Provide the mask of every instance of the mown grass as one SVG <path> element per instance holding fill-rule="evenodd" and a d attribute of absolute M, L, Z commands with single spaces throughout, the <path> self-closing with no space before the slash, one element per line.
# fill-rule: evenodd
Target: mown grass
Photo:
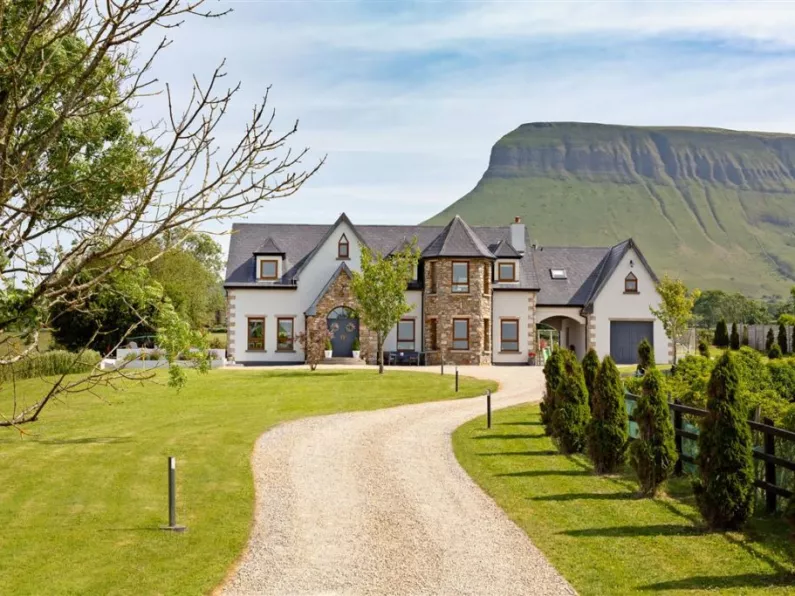
<path fill-rule="evenodd" d="M 303 417 L 345 411 L 375 409 L 417 402 L 478 395 L 497 387 L 492 382 L 461 378 L 461 392 L 454 394 L 453 377 L 392 371 L 380 376 L 372 371 L 320 371 L 214 371 L 203 377 L 193 372 L 186 388 L 179 393 L 160 384 L 127 384 L 123 391 L 76 395 L 44 411 L 41 421 L 28 427 L 23 438 L 15 430 L 0 429 L 0 505 L 3 527 L 0 536 L 0 593 L 13 594 L 202 594 L 217 586 L 244 548 L 253 514 L 254 491 L 249 459 L 257 436 L 276 423 Z M 177 456 L 178 521 L 190 529 L 177 536 L 157 529 L 167 521 L 166 456 Z M 17 385 L 28 401 L 45 386 L 42 380 L 29 380 Z M 8 388 L 0 394 L 0 411 L 8 406 Z"/>
<path fill-rule="evenodd" d="M 795 594 L 795 547 L 789 539 L 786 525 L 780 518 L 754 517 L 745 532 L 718 533 L 706 531 L 694 503 L 687 478 L 670 481 L 665 495 L 653 500 L 635 498 L 637 486 L 630 472 L 609 478 L 595 476 L 586 457 L 559 455 L 549 438 L 544 435 L 537 406 L 522 406 L 496 412 L 492 429 L 487 431 L 483 417 L 469 422 L 454 433 L 453 442 L 457 459 L 473 478 L 523 530 L 580 594 L 686 594 L 708 589 L 724 594 Z"/>

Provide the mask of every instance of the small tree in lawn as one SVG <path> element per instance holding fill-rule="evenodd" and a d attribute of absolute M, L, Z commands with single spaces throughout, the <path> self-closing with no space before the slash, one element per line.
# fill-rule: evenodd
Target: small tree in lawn
<path fill-rule="evenodd" d="M 306 332 L 302 332 L 298 334 L 296 339 L 304 352 L 306 362 L 309 366 L 311 371 L 316 370 L 318 364 L 325 359 L 324 351 L 331 338 L 331 334 L 328 328 L 324 327 L 310 334 Z"/>
<path fill-rule="evenodd" d="M 740 347 L 740 339 L 736 323 L 732 324 L 730 339 L 730 348 L 733 350 L 738 350 Z"/>
<path fill-rule="evenodd" d="M 749 326 L 745 325 L 743 327 L 742 338 L 741 342 L 743 346 L 748 346 L 749 344 L 748 327 Z"/>
<path fill-rule="evenodd" d="M 638 370 L 642 373 L 652 368 L 656 368 L 653 351 L 653 347 L 646 337 L 639 343 L 637 351 L 638 355 Z"/>
<path fill-rule="evenodd" d="M 591 347 L 586 354 L 582 362 L 582 365 L 585 381 L 589 396 L 589 402 L 592 406 L 597 375 L 599 370 L 600 365 L 598 356 L 595 350 Z"/>
<path fill-rule="evenodd" d="M 765 351 L 769 352 L 773 346 L 775 342 L 775 338 L 774 333 L 772 328 L 769 328 L 766 336 Z"/>
<path fill-rule="evenodd" d="M 781 350 L 782 354 L 787 354 L 789 350 L 788 351 L 787 331 L 785 326 L 783 323 L 779 323 L 777 338 L 777 342 Z"/>
<path fill-rule="evenodd" d="M 553 437 L 562 453 L 567 454 L 583 452 L 585 446 L 587 427 L 590 417 L 588 392 L 585 383 L 582 367 L 573 352 L 566 349 L 563 353 L 563 362 L 564 374 L 558 387 L 555 408 L 552 414 L 552 423 Z"/>
<path fill-rule="evenodd" d="M 699 290 L 690 291 L 681 280 L 669 278 L 667 273 L 655 288 L 660 296 L 659 308 L 650 307 L 651 313 L 660 320 L 666 333 L 673 343 L 673 363 L 676 364 L 677 358 L 677 340 L 686 330 L 693 317 L 692 311 L 695 301 L 701 295 Z"/>
<path fill-rule="evenodd" d="M 739 373 L 732 354 L 726 352 L 718 361 L 713 369 L 707 389 L 708 397 L 707 408 L 709 413 L 702 419 L 698 442 L 699 452 L 697 459 L 699 477 L 694 483 L 694 492 L 699 509 L 710 527 L 717 529 L 739 529 L 753 512 L 754 482 L 754 472 L 752 454 L 752 439 L 749 425 L 746 418 L 747 411 L 739 389 Z"/>
<path fill-rule="evenodd" d="M 545 429 L 545 433 L 550 436 L 553 434 L 552 423 L 552 415 L 556 405 L 558 388 L 565 372 L 563 366 L 563 358 L 562 351 L 557 347 L 552 350 L 552 352 L 545 364 L 543 370 L 545 378 L 545 393 L 542 401 L 540 405 L 541 419 Z"/>
<path fill-rule="evenodd" d="M 729 337 L 726 323 L 724 319 L 720 319 L 716 326 L 713 342 L 715 346 L 724 348 L 729 346 Z"/>
<path fill-rule="evenodd" d="M 591 397 L 592 407 L 592 417 L 588 427 L 587 445 L 589 455 L 598 474 L 614 473 L 620 470 L 624 463 L 628 434 L 628 415 L 625 407 L 624 390 L 618 369 L 610 356 L 606 356 L 598 370 L 594 393 Z"/>
<path fill-rule="evenodd" d="M 671 474 L 678 458 L 676 450 L 674 430 L 663 388 L 663 377 L 659 370 L 651 369 L 644 376 L 641 395 L 633 412 L 640 431 L 640 437 L 630 445 L 630 462 L 639 479 L 641 495 L 651 497 L 655 495 L 659 487 Z"/>
<path fill-rule="evenodd" d="M 376 334 L 377 358 L 379 365 L 379 374 L 383 374 L 383 344 L 388 334 L 398 323 L 403 315 L 411 311 L 411 306 L 407 303 L 405 295 L 408 284 L 413 278 L 419 255 L 415 238 L 411 244 L 406 246 L 401 250 L 386 257 L 377 252 L 373 252 L 367 246 L 361 245 L 361 272 L 353 272 L 352 290 L 359 304 L 359 315 L 362 322 L 367 328 Z"/>

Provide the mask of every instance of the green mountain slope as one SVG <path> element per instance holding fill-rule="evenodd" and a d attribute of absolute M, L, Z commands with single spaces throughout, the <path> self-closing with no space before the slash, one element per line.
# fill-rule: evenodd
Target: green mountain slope
<path fill-rule="evenodd" d="M 522 216 L 534 242 L 544 245 L 608 245 L 633 236 L 659 275 L 668 270 L 694 287 L 739 291 L 751 296 L 787 294 L 795 279 L 795 135 L 741 132 L 720 129 L 637 127 L 581 123 L 535 123 L 523 125 L 500 139 L 492 149 L 489 167 L 471 192 L 425 223 L 441 224 L 457 213 L 471 224 L 488 225 L 504 224 L 517 215 Z"/>

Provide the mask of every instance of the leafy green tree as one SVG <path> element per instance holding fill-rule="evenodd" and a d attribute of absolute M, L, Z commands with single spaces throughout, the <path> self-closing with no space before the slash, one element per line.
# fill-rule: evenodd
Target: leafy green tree
<path fill-rule="evenodd" d="M 659 487 L 673 472 L 678 456 L 676 450 L 674 430 L 667 402 L 664 395 L 664 378 L 658 369 L 650 369 L 644 376 L 641 396 L 634 411 L 634 416 L 639 428 L 640 436 L 630 446 L 630 462 L 639 479 L 641 495 L 649 497 L 655 495 Z"/>
<path fill-rule="evenodd" d="M 564 374 L 558 386 L 556 403 L 552 416 L 552 436 L 562 453 L 569 454 L 582 452 L 585 448 L 587 427 L 590 415 L 588 402 L 589 398 L 582 367 L 573 352 L 566 349 L 563 353 L 563 362 Z"/>
<path fill-rule="evenodd" d="M 558 389 L 565 372 L 563 365 L 563 355 L 562 351 L 559 347 L 555 347 L 552 351 L 544 366 L 543 370 L 545 378 L 545 392 L 540 406 L 541 420 L 547 435 L 551 437 L 553 433 L 552 420 L 557 401 Z"/>
<path fill-rule="evenodd" d="M 624 464 L 628 437 L 628 417 L 625 405 L 623 386 L 618 369 L 610 356 L 606 356 L 599 367 L 594 392 L 591 398 L 592 404 L 592 417 L 588 426 L 587 444 L 589 456 L 598 474 L 610 474 L 619 471 Z"/>
<path fill-rule="evenodd" d="M 358 303 L 358 313 L 363 324 L 376 335 L 377 357 L 379 365 L 379 375 L 384 373 L 383 356 L 383 344 L 388 334 L 398 323 L 403 315 L 411 311 L 412 307 L 406 300 L 406 290 L 408 283 L 412 280 L 419 257 L 415 238 L 411 244 L 406 246 L 401 250 L 386 257 L 362 244 L 361 249 L 361 271 L 353 272 L 352 291 Z"/>
<path fill-rule="evenodd" d="M 774 333 L 772 328 L 770 328 L 767 333 L 766 340 L 765 349 L 769 352 L 773 346 L 775 342 L 775 338 Z"/>
<path fill-rule="evenodd" d="M 788 348 L 787 331 L 785 325 L 781 323 L 779 323 L 777 338 L 777 342 L 781 350 L 782 355 L 788 353 Z"/>
<path fill-rule="evenodd" d="M 739 373 L 732 354 L 727 352 L 717 362 L 712 372 L 709 383 L 707 408 L 709 412 L 702 420 L 698 442 L 699 450 L 697 461 L 700 476 L 694 482 L 694 492 L 699 509 L 710 527 L 717 529 L 739 529 L 753 512 L 754 476 L 752 449 L 753 445 L 744 402 L 741 397 Z"/>
<path fill-rule="evenodd" d="M 740 339 L 736 323 L 732 323 L 730 339 L 730 348 L 733 350 L 738 350 L 740 347 Z"/>
<path fill-rule="evenodd" d="M 582 361 L 582 365 L 585 381 L 589 396 L 589 402 L 592 403 L 595 387 L 596 378 L 600 367 L 599 359 L 595 350 L 591 347 L 588 351 Z"/>
<path fill-rule="evenodd" d="M 677 358 L 677 339 L 684 334 L 693 318 L 693 306 L 700 293 L 698 289 L 690 291 L 681 280 L 671 278 L 666 274 L 656 287 L 657 291 L 660 296 L 660 303 L 658 308 L 650 307 L 651 313 L 660 320 L 667 335 L 673 342 L 673 360 L 675 365 Z"/>
<path fill-rule="evenodd" d="M 729 346 L 729 337 L 725 320 L 720 319 L 717 324 L 714 336 L 713 343 L 718 347 L 724 348 Z"/>
<path fill-rule="evenodd" d="M 639 344 L 637 349 L 638 357 L 638 369 L 643 372 L 656 367 L 654 356 L 653 347 L 646 337 Z"/>

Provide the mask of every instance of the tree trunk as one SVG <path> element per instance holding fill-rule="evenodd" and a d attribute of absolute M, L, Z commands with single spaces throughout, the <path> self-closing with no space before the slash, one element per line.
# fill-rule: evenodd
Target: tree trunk
<path fill-rule="evenodd" d="M 383 349 L 383 341 L 382 334 L 378 332 L 377 337 L 377 358 L 379 366 L 379 374 L 384 374 Z"/>

